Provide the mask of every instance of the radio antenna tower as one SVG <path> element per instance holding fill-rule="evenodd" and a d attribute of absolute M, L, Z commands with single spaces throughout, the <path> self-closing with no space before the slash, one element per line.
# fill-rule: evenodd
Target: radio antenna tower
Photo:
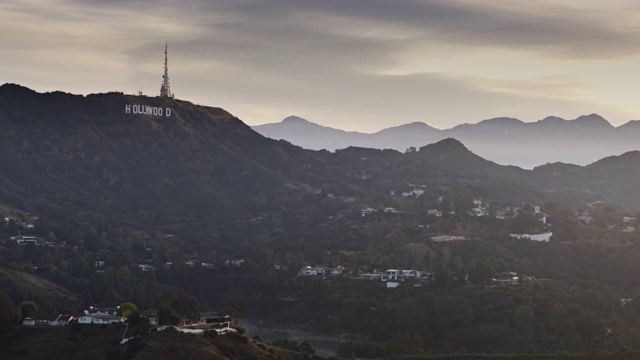
<path fill-rule="evenodd" d="M 167 44 L 165 44 L 165 50 L 164 54 L 165 54 L 164 68 L 163 81 L 160 90 L 160 94 L 159 96 L 163 98 L 174 98 L 174 94 L 170 91 L 170 84 L 168 72 L 168 63 L 167 48 Z"/>

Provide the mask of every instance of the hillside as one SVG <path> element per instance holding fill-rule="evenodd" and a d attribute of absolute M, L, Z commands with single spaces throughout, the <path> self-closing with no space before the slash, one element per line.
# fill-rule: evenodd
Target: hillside
<path fill-rule="evenodd" d="M 76 294 L 63 287 L 41 277 L 21 271 L 0 268 L 0 288 L 5 292 L 12 294 L 16 297 L 21 298 L 28 298 L 37 302 L 41 308 L 48 309 L 55 309 L 62 312 L 75 313 L 80 306 L 80 299 Z"/>
<path fill-rule="evenodd" d="M 259 218 L 269 213 L 302 214 L 308 211 L 310 196 L 335 189 L 345 193 L 361 194 L 414 184 L 474 186 L 486 195 L 540 202 L 548 201 L 550 192 L 575 204 L 596 201 L 614 202 L 628 208 L 640 199 L 640 194 L 630 193 L 631 185 L 638 175 L 631 170 L 640 168 L 629 156 L 605 159 L 586 168 L 548 171 L 548 165 L 531 171 L 499 165 L 474 154 L 458 141 L 444 140 L 411 153 L 352 148 L 334 153 L 306 150 L 285 142 L 268 139 L 255 132 L 241 121 L 222 109 L 198 106 L 185 101 L 110 93 L 81 96 L 58 92 L 41 94 L 17 85 L 6 84 L 0 87 L 0 120 L 5 130 L 0 135 L 0 152 L 4 155 L 0 165 L 0 203 L 38 215 L 79 219 L 108 219 L 125 227 L 154 229 L 167 232 L 193 233 L 196 225 L 201 233 L 230 229 L 251 234 L 253 226 L 262 227 Z M 606 170 L 608 182 L 621 181 L 621 187 L 603 187 L 604 180 L 597 170 L 614 159 L 628 165 L 623 174 Z M 171 109 L 170 117 L 135 113 L 130 107 L 143 106 L 160 109 Z M 497 119 L 477 125 L 503 128 L 505 120 L 515 128 L 521 125 L 520 121 Z M 604 119 L 590 122 L 588 117 L 571 123 L 602 126 Z M 365 184 L 355 180 L 364 173 L 375 176 Z M 301 224 L 308 220 L 299 216 L 296 222 Z"/>
<path fill-rule="evenodd" d="M 170 331 L 156 332 L 122 346 L 118 344 L 126 325 L 117 325 L 101 326 L 97 325 L 85 326 L 77 325 L 60 328 L 24 328 L 16 330 L 10 337 L 0 340 L 1 347 L 0 357 L 4 359 L 135 359 L 139 360 L 164 358 L 179 359 L 271 359 L 275 356 L 283 360 L 314 359 L 322 359 L 316 356 L 311 357 L 253 341 L 243 341 L 242 336 L 235 337 L 224 335 L 213 339 L 202 336 L 197 336 Z"/>
<path fill-rule="evenodd" d="M 0 89 L 0 121 L 5 129 L 0 135 L 0 152 L 4 155 L 0 165 L 0 200 L 17 208 L 46 216 L 84 218 L 105 217 L 129 226 L 175 226 L 184 223 L 227 223 L 247 221 L 266 211 L 286 207 L 290 200 L 308 192 L 314 181 L 319 182 L 317 169 L 325 166 L 311 153 L 282 142 L 268 140 L 222 109 L 196 106 L 184 101 L 132 96 L 114 93 L 79 96 L 59 92 L 40 94 L 16 85 L 3 85 Z M 126 106 L 143 105 L 173 111 L 169 117 L 126 113 Z"/>
<path fill-rule="evenodd" d="M 0 132 L 0 204 L 5 220 L 0 222 L 0 284 L 5 295 L 5 329 L 16 329 L 15 310 L 24 301 L 35 300 L 43 313 L 133 302 L 141 311 L 162 311 L 168 321 L 183 311 L 217 311 L 236 315 L 268 333 L 279 328 L 294 328 L 321 352 L 348 357 L 384 357 L 425 352 L 450 354 L 455 352 L 550 353 L 640 348 L 640 302 L 619 301 L 637 297 L 639 244 L 637 212 L 640 201 L 640 152 L 604 158 L 585 166 L 556 162 L 528 170 L 491 161 L 476 153 L 462 140 L 450 137 L 404 152 L 351 146 L 334 152 L 306 150 L 285 141 L 265 138 L 226 111 L 183 101 L 112 93 L 81 96 L 58 92 L 41 94 L 17 85 L 0 86 L 0 121 L 6 131 Z M 237 344 L 214 339 L 155 334 L 136 345 L 111 348 L 101 342 L 93 356 L 154 358 L 159 353 L 185 354 L 189 357 L 285 358 L 298 355 L 274 354 L 260 341 Z M 22 336 L 7 351 L 12 357 L 41 355 L 53 342 L 62 354 L 85 354 L 81 337 L 102 334 L 100 326 L 77 334 L 51 331 L 41 337 Z M 386 269 L 404 269 L 422 274 L 392 288 L 381 278 Z M 543 123 L 606 128 L 602 119 L 591 115 L 569 124 L 551 117 Z M 521 127 L 517 119 L 499 118 L 482 123 L 488 128 Z M 513 238 L 509 235 L 550 233 L 549 242 Z M 519 284 L 504 284 L 514 272 L 523 278 Z M 301 276 L 300 269 L 315 269 L 321 275 Z"/>

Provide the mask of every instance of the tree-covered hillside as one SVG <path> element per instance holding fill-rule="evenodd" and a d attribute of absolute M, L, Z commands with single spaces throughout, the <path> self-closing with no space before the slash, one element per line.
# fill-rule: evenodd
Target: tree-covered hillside
<path fill-rule="evenodd" d="M 267 327 L 291 327 L 332 337 L 341 344 L 333 349 L 343 356 L 378 357 L 424 352 L 543 353 L 603 351 L 640 348 L 640 323 L 638 293 L 639 236 L 636 212 L 640 196 L 635 188 L 640 172 L 636 152 L 605 159 L 585 167 L 553 163 L 531 170 L 501 166 L 478 157 L 457 140 L 451 139 L 404 152 L 349 147 L 335 152 L 305 150 L 288 143 L 264 138 L 222 109 L 197 106 L 184 101 L 112 93 L 80 96 L 60 92 L 40 94 L 16 85 L 0 86 L 0 214 L 0 289 L 16 305 L 29 300 L 38 304 L 40 312 L 71 311 L 99 304 L 105 306 L 132 302 L 141 310 L 162 311 L 175 298 L 194 299 L 201 311 L 217 309 Z M 387 270 L 413 272 L 394 287 L 382 278 Z M 143 107 L 172 110 L 170 117 L 139 113 Z M 547 235 L 548 242 L 513 238 L 511 234 Z M 15 326 L 13 307 L 7 306 L 8 314 L 0 326 Z"/>

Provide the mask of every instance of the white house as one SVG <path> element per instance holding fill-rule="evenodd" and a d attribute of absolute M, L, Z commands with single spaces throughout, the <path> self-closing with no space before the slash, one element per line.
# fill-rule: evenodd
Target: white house
<path fill-rule="evenodd" d="M 361 212 L 362 216 L 365 216 L 372 213 L 373 212 L 377 211 L 376 210 L 371 208 L 363 208 L 365 209 L 361 209 Z"/>
<path fill-rule="evenodd" d="M 14 236 L 10 237 L 10 240 L 16 241 L 17 244 L 22 245 L 29 245 L 29 244 L 33 245 L 37 245 L 37 240 L 35 236 Z"/>
<path fill-rule="evenodd" d="M 513 238 L 522 239 L 526 239 L 534 241 L 541 241 L 548 242 L 552 236 L 552 232 L 547 232 L 549 233 L 535 234 L 511 234 L 509 235 Z"/>
<path fill-rule="evenodd" d="M 488 216 L 488 212 L 486 207 L 481 200 L 477 199 L 473 199 L 474 206 L 471 211 L 471 214 L 475 216 Z"/>
<path fill-rule="evenodd" d="M 479 206 L 474 208 L 473 208 L 471 212 L 474 216 L 488 216 L 488 212 L 486 208 L 484 207 Z"/>
<path fill-rule="evenodd" d="M 299 271 L 299 275 L 304 276 L 313 276 L 318 275 L 318 269 L 310 266 L 305 266 Z"/>
<path fill-rule="evenodd" d="M 423 274 L 417 270 L 409 270 L 387 269 L 382 276 L 382 281 L 404 281 L 409 278 L 420 278 Z"/>
<path fill-rule="evenodd" d="M 155 267 L 151 265 L 147 264 L 139 264 L 138 267 L 138 269 L 144 272 L 149 271 L 154 271 L 155 269 Z"/>
<path fill-rule="evenodd" d="M 501 274 L 499 274 L 494 278 L 492 278 L 492 282 L 499 284 L 516 285 L 520 284 L 519 283 L 519 278 L 517 274 L 517 272 L 505 272 Z"/>
<path fill-rule="evenodd" d="M 436 209 L 428 209 L 427 211 L 427 215 L 429 216 L 433 216 L 440 217 L 442 216 L 442 212 L 440 210 Z"/>
<path fill-rule="evenodd" d="M 99 313 L 101 314 L 116 315 L 119 309 L 119 305 L 118 307 L 108 308 L 100 308 L 91 306 L 88 310 L 84 310 L 84 313 L 87 315 Z"/>
<path fill-rule="evenodd" d="M 124 317 L 116 315 L 105 314 L 101 313 L 90 314 L 84 315 L 78 318 L 78 322 L 82 324 L 92 324 L 90 323 L 99 324 L 116 324 L 124 322 Z"/>

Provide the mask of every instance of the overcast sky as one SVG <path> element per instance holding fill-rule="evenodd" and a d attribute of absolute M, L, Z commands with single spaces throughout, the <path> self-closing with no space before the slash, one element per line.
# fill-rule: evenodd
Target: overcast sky
<path fill-rule="evenodd" d="M 0 83 L 17 83 L 41 92 L 58 90 L 83 94 L 112 91 L 158 95 L 162 78 L 165 40 L 169 47 L 169 70 L 172 90 L 177 98 L 203 105 L 222 107 L 250 125 L 277 122 L 292 114 L 326 126 L 368 132 L 420 120 L 442 129 L 504 115 L 532 122 L 551 115 L 572 119 L 584 114 L 598 113 L 617 126 L 640 116 L 640 5 L 637 1 L 555 0 L 438 1 L 424 0 L 187 0 L 27 0 L 0 2 Z"/>

